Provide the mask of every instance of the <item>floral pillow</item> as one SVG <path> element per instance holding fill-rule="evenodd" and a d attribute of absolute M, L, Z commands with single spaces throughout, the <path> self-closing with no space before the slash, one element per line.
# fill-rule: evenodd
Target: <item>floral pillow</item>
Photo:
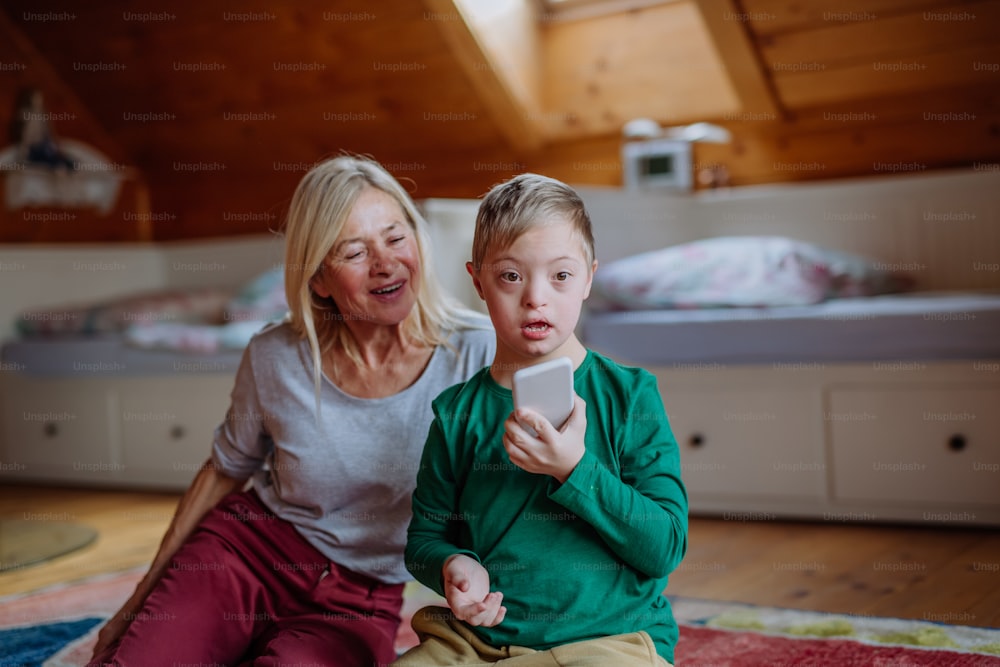
<path fill-rule="evenodd" d="M 222 325 L 214 323 L 159 323 L 146 326 L 132 326 L 125 333 L 126 342 L 136 347 L 173 350 L 194 353 L 214 353 L 223 350 L 241 349 L 247 345 L 251 337 L 270 322 L 283 319 L 289 310 L 285 296 L 283 271 L 279 266 L 261 274 L 248 283 L 225 303 Z"/>
<path fill-rule="evenodd" d="M 595 291 L 614 307 L 636 309 L 807 305 L 837 297 L 864 296 L 898 291 L 906 287 L 906 278 L 878 268 L 871 259 L 784 237 L 718 237 L 691 242 L 625 258 L 600 267 L 594 278 Z"/>
<path fill-rule="evenodd" d="M 244 287 L 226 306 L 225 319 L 229 322 L 270 321 L 284 317 L 288 310 L 288 306 L 284 288 L 284 276 L 282 267 L 275 267 L 258 276 Z"/>

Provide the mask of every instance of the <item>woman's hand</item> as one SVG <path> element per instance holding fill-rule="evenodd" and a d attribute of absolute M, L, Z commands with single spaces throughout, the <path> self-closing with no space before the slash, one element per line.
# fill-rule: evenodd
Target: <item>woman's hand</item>
<path fill-rule="evenodd" d="M 507 609 L 501 605 L 503 595 L 499 592 L 490 592 L 489 575 L 485 568 L 476 560 L 463 554 L 457 554 L 446 561 L 442 571 L 445 595 L 450 608 L 457 618 L 473 626 L 493 627 L 503 621 Z"/>
<path fill-rule="evenodd" d="M 143 598 L 134 594 L 105 624 L 98 633 L 97 641 L 93 649 L 93 658 L 97 657 L 105 650 L 124 635 L 134 617 L 141 609 Z"/>
<path fill-rule="evenodd" d="M 98 633 L 97 641 L 93 650 L 93 657 L 95 658 L 112 644 L 122 637 L 133 620 L 141 610 L 147 593 L 140 590 L 142 582 L 136 590 L 117 612 L 108 620 Z"/>
<path fill-rule="evenodd" d="M 512 412 L 505 422 L 504 446 L 512 463 L 528 472 L 550 475 L 563 484 L 582 458 L 585 451 L 584 437 L 586 432 L 586 403 L 575 394 L 573 411 L 561 429 L 557 430 L 541 415 L 535 411 L 525 408 Z M 538 435 L 533 435 L 521 425 L 531 426 Z"/>

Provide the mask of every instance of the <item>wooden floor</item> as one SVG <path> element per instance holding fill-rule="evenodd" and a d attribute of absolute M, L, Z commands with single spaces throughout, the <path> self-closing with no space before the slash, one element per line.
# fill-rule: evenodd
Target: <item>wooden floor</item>
<path fill-rule="evenodd" d="M 1000 627 L 1000 531 L 794 522 L 727 521 L 719 519 L 691 518 L 688 555 L 671 578 L 668 594 L 860 615 L 903 617 L 972 626 Z M 0 517 L 79 521 L 98 529 L 99 537 L 91 546 L 44 564 L 0 573 L 0 597 L 107 572 L 129 569 L 149 563 L 180 496 L 167 494 L 10 486 L 0 489 Z"/>

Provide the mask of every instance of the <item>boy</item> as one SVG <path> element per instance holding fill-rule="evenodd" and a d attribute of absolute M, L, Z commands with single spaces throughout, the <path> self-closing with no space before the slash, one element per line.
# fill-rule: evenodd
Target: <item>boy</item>
<path fill-rule="evenodd" d="M 417 480 L 406 550 L 406 565 L 418 580 L 445 596 L 451 610 L 432 606 L 417 612 L 412 623 L 422 643 L 392 664 L 400 666 L 498 663 L 514 665 L 662 665 L 672 662 L 678 631 L 662 589 L 686 551 L 687 498 L 680 476 L 678 449 L 664 413 L 654 377 L 642 369 L 624 367 L 584 347 L 573 333 L 597 267 L 589 218 L 577 193 L 560 181 L 526 173 L 492 189 L 483 200 L 476 221 L 472 261 L 466 265 L 479 295 L 486 303 L 498 338 L 494 362 L 464 383 L 444 391 L 433 403 L 434 415 Z M 513 371 L 561 356 L 574 362 L 575 409 L 559 431 L 538 413 L 525 409 L 512 413 Z"/>

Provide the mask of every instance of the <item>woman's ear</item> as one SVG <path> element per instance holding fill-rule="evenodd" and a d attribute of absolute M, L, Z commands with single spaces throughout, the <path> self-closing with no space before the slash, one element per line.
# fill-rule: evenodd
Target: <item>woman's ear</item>
<path fill-rule="evenodd" d="M 322 277 L 323 268 L 321 267 L 309 280 L 309 287 L 313 293 L 322 298 L 330 298 L 330 293 L 324 284 Z"/>

